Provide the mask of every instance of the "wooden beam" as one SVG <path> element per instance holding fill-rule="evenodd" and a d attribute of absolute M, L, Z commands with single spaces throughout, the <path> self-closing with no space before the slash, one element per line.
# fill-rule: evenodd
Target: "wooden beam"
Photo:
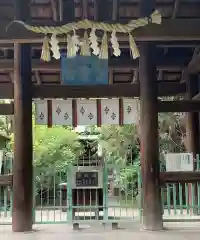
<path fill-rule="evenodd" d="M 180 100 L 178 101 L 160 101 L 158 105 L 159 112 L 200 112 L 200 101 L 195 100 Z"/>
<path fill-rule="evenodd" d="M 112 84 L 114 85 L 82 86 L 57 85 L 43 85 L 33 86 L 33 98 L 92 98 L 99 97 L 97 98 L 110 97 L 139 97 L 140 95 L 140 85 L 138 84 Z M 185 94 L 185 84 L 163 83 L 158 83 L 158 90 L 159 96 L 161 96 L 166 95 L 164 96 L 174 95 L 178 93 L 184 92 Z"/>
<path fill-rule="evenodd" d="M 73 0 L 63 0 L 62 7 L 63 12 L 62 14 L 64 22 L 70 22 L 74 21 L 75 17 L 75 1 Z"/>
<path fill-rule="evenodd" d="M 180 183 L 178 182 L 185 183 L 195 183 L 200 181 L 200 172 L 193 172 L 189 171 L 191 172 L 161 172 L 160 175 L 160 179 L 162 184 L 169 183 Z"/>
<path fill-rule="evenodd" d="M 134 38 L 138 41 L 180 41 L 178 40 L 187 41 L 200 40 L 200 32 L 195 29 L 198 29 L 200 24 L 200 20 L 192 19 L 178 19 L 174 20 L 170 19 L 163 19 L 162 25 L 150 24 L 144 27 L 138 29 L 134 31 Z M 27 30 L 21 25 L 17 23 L 13 23 L 9 28 L 7 28 L 9 23 L 8 21 L 0 21 L 0 28 L 1 29 L 0 36 L 0 43 L 12 43 L 15 41 L 22 43 L 31 43 L 42 42 L 44 35 L 31 32 Z M 37 25 L 45 25 L 49 26 L 54 25 L 59 26 L 63 24 L 63 23 L 44 22 L 41 24 L 37 22 Z M 119 41 L 124 42 L 128 41 L 128 36 L 123 34 L 119 34 L 118 37 Z M 64 38 L 59 41 L 65 41 Z"/>
<path fill-rule="evenodd" d="M 134 60 L 130 58 L 125 58 L 121 57 L 119 58 L 109 59 L 108 63 L 109 67 L 109 69 L 130 69 L 134 70 L 138 69 L 138 60 Z M 168 58 L 170 59 L 166 60 L 157 59 L 156 65 L 158 70 L 162 70 L 164 71 L 166 70 L 177 71 L 185 69 L 185 67 L 181 59 L 182 58 Z M 53 60 L 49 62 L 45 62 L 40 60 L 32 59 L 32 70 L 35 71 L 46 71 L 59 72 L 61 71 L 60 62 L 61 61 Z M 12 71 L 14 66 L 14 63 L 12 59 L 3 59 L 5 60 L 0 59 L 0 72 L 3 72 Z"/>
<path fill-rule="evenodd" d="M 32 98 L 71 98 L 75 97 L 79 98 L 96 97 L 140 97 L 140 85 L 136 83 L 132 84 L 121 84 L 90 86 L 80 86 L 58 85 L 53 84 L 45 85 L 33 85 L 33 89 Z M 183 94 L 187 91 L 184 83 L 181 84 L 177 83 L 172 83 L 158 82 L 158 92 L 159 96 L 173 96 L 179 94 Z M 7 84 L 0 84 L 0 99 L 13 99 L 14 92 L 12 82 Z"/>
<path fill-rule="evenodd" d="M 97 17 L 98 21 L 105 21 L 103 22 L 107 21 L 105 22 L 109 21 L 110 17 L 109 14 L 110 16 L 110 8 L 109 4 L 110 5 L 109 1 L 105 0 L 96 0 L 97 8 Z"/>
<path fill-rule="evenodd" d="M 14 90 L 13 83 L 9 83 L 7 84 L 0 84 L 0 99 L 13 99 L 14 94 Z"/>
<path fill-rule="evenodd" d="M 200 100 L 200 93 L 196 94 L 193 98 L 193 100 Z"/>
<path fill-rule="evenodd" d="M 3 186 L 12 186 L 13 180 L 13 176 L 11 175 L 0 175 L 0 187 Z"/>
<path fill-rule="evenodd" d="M 0 115 L 13 115 L 14 113 L 14 104 L 12 103 L 8 104 L 0 104 Z"/>
<path fill-rule="evenodd" d="M 188 65 L 183 71 L 182 76 L 182 80 L 181 80 L 182 82 L 186 81 L 186 83 L 189 79 L 189 75 L 193 74 L 191 75 L 197 74 L 200 70 L 200 66 L 199 68 L 200 62 L 200 56 L 199 47 L 195 47 L 192 58 Z"/>
<path fill-rule="evenodd" d="M 195 74 L 199 72 L 200 70 L 200 53 L 199 53 L 195 55 L 192 59 L 188 66 L 187 70 L 187 74 Z"/>

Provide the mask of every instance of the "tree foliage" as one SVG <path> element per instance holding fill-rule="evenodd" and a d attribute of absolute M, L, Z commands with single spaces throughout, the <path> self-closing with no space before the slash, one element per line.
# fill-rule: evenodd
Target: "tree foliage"
<path fill-rule="evenodd" d="M 59 170 L 64 168 L 64 169 L 68 167 L 77 157 L 80 153 L 81 147 L 77 139 L 77 134 L 74 132 L 69 130 L 62 127 L 57 127 L 49 128 L 41 126 L 37 126 L 35 129 L 34 150 L 34 165 L 39 168 L 55 168 Z"/>

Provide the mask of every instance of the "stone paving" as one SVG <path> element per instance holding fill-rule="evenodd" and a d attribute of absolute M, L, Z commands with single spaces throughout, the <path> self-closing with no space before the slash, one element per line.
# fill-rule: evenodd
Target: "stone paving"
<path fill-rule="evenodd" d="M 140 231 L 139 226 L 135 223 L 130 226 L 126 225 L 122 227 L 118 230 L 113 230 L 109 227 L 103 228 L 105 227 L 95 225 L 91 226 L 82 225 L 79 231 L 74 231 L 70 225 L 46 225 L 34 226 L 34 231 L 31 233 L 11 233 L 11 226 L 0 226 L 0 240 L 41 240 L 45 238 L 49 240 L 60 240 L 64 239 L 71 240 L 100 240 L 98 239 L 107 240 L 118 240 L 124 239 L 129 240 L 137 239 L 142 240 L 146 240 L 148 237 L 148 240 L 160 240 L 162 237 L 162 240 L 170 240 L 174 239 L 179 240 L 184 240 L 188 239 L 193 240 L 199 240 L 200 232 L 200 224 L 196 223 L 188 224 L 190 223 L 174 224 L 164 224 L 167 230 L 158 232 L 154 232 Z"/>

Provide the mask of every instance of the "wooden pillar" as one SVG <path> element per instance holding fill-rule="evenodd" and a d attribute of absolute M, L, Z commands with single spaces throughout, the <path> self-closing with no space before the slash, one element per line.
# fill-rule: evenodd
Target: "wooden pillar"
<path fill-rule="evenodd" d="M 12 228 L 14 232 L 23 232 L 32 230 L 32 202 L 33 198 L 32 185 L 32 115 L 32 98 L 31 65 L 31 49 L 30 44 L 21 44 L 15 43 L 14 46 L 14 127 L 15 125 L 14 134 L 14 151 L 13 174 L 13 205 Z M 15 0 L 16 6 L 15 10 L 16 15 L 16 19 L 27 20 L 28 15 L 29 11 L 29 0 Z"/>
<path fill-rule="evenodd" d="M 159 180 L 159 162 L 158 127 L 158 114 L 157 91 L 156 73 L 155 56 L 155 46 L 151 43 L 145 42 L 141 42 L 140 45 L 139 73 L 140 85 L 140 104 L 141 110 L 140 114 L 141 144 L 141 161 L 142 179 L 143 201 L 143 211 L 142 228 L 146 230 L 150 230 L 154 231 L 163 229 L 162 215 L 161 198 Z M 148 7 L 147 1 L 141 0 L 141 4 L 144 3 L 147 9 L 141 8 L 143 14 L 148 11 L 148 15 L 151 15 L 150 6 Z M 147 13 L 140 16 L 147 16 Z M 148 0 L 149 3 L 153 1 Z"/>
<path fill-rule="evenodd" d="M 187 152 L 192 153 L 193 155 L 193 170 L 195 171 L 197 168 L 196 156 L 200 153 L 200 143 L 199 132 L 200 128 L 199 123 L 199 113 L 197 112 L 188 112 L 186 116 L 186 144 Z M 197 94 L 198 94 L 199 90 L 198 75 L 191 75 L 187 81 L 186 83 L 187 89 L 187 93 L 186 97 L 189 101 L 190 100 Z M 189 203 L 192 207 L 192 198 L 194 197 L 195 202 L 196 206 L 197 206 L 198 202 L 198 192 L 197 185 L 194 189 L 194 195 L 193 197 L 192 194 L 192 186 L 193 185 L 189 184 L 188 188 L 189 194 L 188 192 L 189 198 Z M 195 214 L 195 216 L 198 212 L 198 208 L 194 207 L 195 208 L 191 209 L 191 213 Z"/>
<path fill-rule="evenodd" d="M 199 113 L 197 112 L 190 112 L 186 114 L 187 118 L 186 126 L 187 140 L 187 151 L 191 153 L 193 153 L 194 159 L 196 159 L 196 154 L 200 153 L 199 152 L 200 145 L 199 132 Z M 192 75 L 187 81 L 187 97 L 186 95 L 187 100 L 191 100 L 199 91 L 198 80 L 198 75 Z M 196 170 L 196 161 L 194 161 L 194 170 Z"/>

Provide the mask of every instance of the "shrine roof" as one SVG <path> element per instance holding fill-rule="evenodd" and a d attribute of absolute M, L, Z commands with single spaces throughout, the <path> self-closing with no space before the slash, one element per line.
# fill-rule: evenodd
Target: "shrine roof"
<path fill-rule="evenodd" d="M 38 24 L 53 24 L 61 22 L 67 22 L 75 20 L 80 20 L 86 18 L 91 20 L 118 21 L 127 21 L 139 18 L 139 0 L 64 0 L 31 0 L 31 22 Z M 182 41 L 180 36 L 180 41 L 169 41 L 155 42 L 157 46 L 156 52 L 158 80 L 171 81 L 180 82 L 185 70 L 192 59 L 195 52 L 198 53 L 198 49 L 200 44 L 200 38 L 189 41 Z M 138 78 L 138 60 L 131 59 L 127 41 L 120 44 L 122 52 L 121 57 L 117 58 L 112 56 L 112 51 L 109 52 L 109 77 L 111 83 L 125 83 L 136 82 Z M 162 13 L 162 18 L 174 21 L 190 19 L 191 20 L 200 20 L 200 0 L 156 0 L 156 8 Z M 33 82 L 41 84 L 56 83 L 61 83 L 60 70 L 60 65 L 58 61 L 53 61 L 49 63 L 40 62 L 41 44 L 32 42 L 33 74 Z M 13 78 L 13 43 L 8 41 L 7 43 L 1 41 L 1 36 L 0 39 L 0 83 L 11 83 Z M 10 22 L 14 20 L 14 0 L 0 0 L 0 26 L 5 28 Z"/>

